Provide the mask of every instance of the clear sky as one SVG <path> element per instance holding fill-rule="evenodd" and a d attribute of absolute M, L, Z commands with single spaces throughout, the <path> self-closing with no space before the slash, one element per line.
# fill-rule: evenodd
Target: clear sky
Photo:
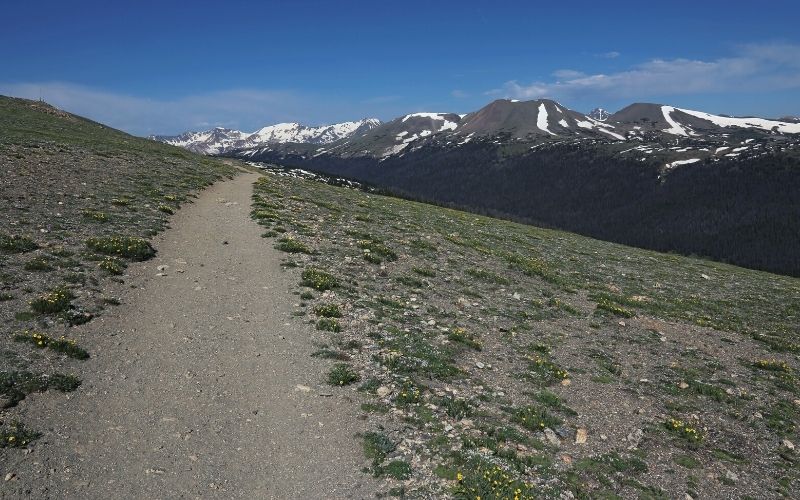
<path fill-rule="evenodd" d="M 411 0 L 400 2 L 331 0 L 323 1 L 94 1 L 5 1 L 0 39 L 0 94 L 37 98 L 136 134 L 171 133 L 221 126 L 250 130 L 282 120 L 321 124 L 373 116 L 384 120 L 415 111 L 469 112 L 499 97 L 527 99 L 549 97 L 583 113 L 599 106 L 613 111 L 636 101 L 658 102 L 718 113 L 774 117 L 800 114 L 800 3 L 796 0 L 672 0 L 668 2 L 582 1 L 534 2 Z"/>

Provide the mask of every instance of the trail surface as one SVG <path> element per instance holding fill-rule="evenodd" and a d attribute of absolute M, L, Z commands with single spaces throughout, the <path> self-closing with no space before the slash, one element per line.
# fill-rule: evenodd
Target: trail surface
<path fill-rule="evenodd" d="M 309 356 L 322 336 L 307 324 L 290 320 L 294 298 L 287 291 L 297 288 L 297 277 L 279 267 L 282 255 L 260 236 L 259 227 L 249 219 L 251 184 L 258 176 L 245 174 L 211 187 L 175 215 L 169 229 L 154 241 L 159 255 L 149 262 L 132 265 L 125 284 L 106 292 L 118 292 L 123 304 L 88 324 L 80 336 L 94 356 L 80 367 L 84 385 L 68 399 L 34 394 L 26 401 L 29 426 L 45 432 L 30 454 L 16 454 L 7 468 L 18 476 L 4 485 L 3 496 L 114 498 L 368 498 L 375 493 L 369 476 L 360 472 L 364 462 L 355 433 L 361 431 L 355 392 L 322 384 L 330 363 Z"/>

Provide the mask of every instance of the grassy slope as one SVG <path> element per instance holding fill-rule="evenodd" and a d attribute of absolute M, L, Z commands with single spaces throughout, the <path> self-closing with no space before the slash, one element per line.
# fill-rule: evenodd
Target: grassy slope
<path fill-rule="evenodd" d="M 126 246 L 137 246 L 142 253 L 131 258 L 146 258 L 150 249 L 145 240 L 166 227 L 168 215 L 182 203 L 190 201 L 193 193 L 222 177 L 232 175 L 235 169 L 220 162 L 142 138 L 136 138 L 38 102 L 0 97 L 0 325 L 0 407 L 12 407 L 29 392 L 52 389 L 73 390 L 80 381 L 58 378 L 85 355 L 71 337 L 60 341 L 61 335 L 72 336 L 67 325 L 85 322 L 116 301 L 99 293 L 101 281 L 124 271 L 128 257 L 108 256 L 87 247 L 87 239 L 120 236 L 131 238 Z M 26 432 L 10 424 L 12 410 L 5 411 L 1 446 L 20 446 Z M 43 296 L 50 300 L 36 301 Z"/>
<path fill-rule="evenodd" d="M 557 496 L 567 490 L 578 496 L 629 496 L 758 497 L 787 495 L 798 488 L 797 456 L 781 440 L 798 441 L 800 402 L 797 383 L 800 280 L 701 260 L 640 250 L 582 237 L 272 174 L 256 185 L 253 217 L 267 228 L 263 236 L 277 238 L 276 247 L 290 252 L 286 264 L 303 270 L 299 316 L 331 332 L 330 342 L 315 354 L 347 363 L 333 367 L 330 381 L 336 384 L 356 383 L 375 400 L 362 408 L 375 425 L 376 432 L 364 436 L 365 451 L 375 462 L 371 472 L 389 478 L 391 492 L 425 496 L 449 491 L 459 497 Z M 337 284 L 331 291 L 314 290 L 326 287 L 326 272 Z M 409 463 L 414 482 L 403 484 Z"/>

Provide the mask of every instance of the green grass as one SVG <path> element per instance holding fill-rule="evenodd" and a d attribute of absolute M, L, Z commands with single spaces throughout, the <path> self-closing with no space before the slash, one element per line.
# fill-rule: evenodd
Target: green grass
<path fill-rule="evenodd" d="M 94 237 L 86 240 L 86 246 L 91 250 L 101 254 L 126 258 L 135 261 L 144 261 L 150 259 L 155 255 L 155 251 L 148 241 L 142 238 L 126 236 L 110 236 L 108 237 Z"/>
<path fill-rule="evenodd" d="M 0 233 L 0 252 L 11 254 L 24 253 L 32 251 L 38 248 L 38 245 L 31 239 L 27 237 L 18 235 L 11 235 L 3 233 Z"/>
<path fill-rule="evenodd" d="M 42 349 L 48 349 L 65 355 L 72 358 L 84 360 L 89 358 L 89 353 L 85 350 L 77 345 L 75 341 L 64 337 L 54 338 L 40 332 L 34 331 L 26 331 L 14 335 L 14 341 L 28 343 Z"/>
<path fill-rule="evenodd" d="M 319 319 L 316 324 L 316 328 L 319 330 L 332 332 L 337 333 L 341 331 L 341 325 L 336 319 L 324 317 Z"/>
<path fill-rule="evenodd" d="M 63 392 L 69 392 L 73 391 L 79 387 L 81 383 L 79 379 L 75 376 L 56 373 L 48 375 L 44 374 L 37 374 L 26 371 L 4 371 L 0 373 L 0 394 L 8 399 L 10 407 L 25 399 L 28 394 L 47 391 L 49 389 L 54 389 Z"/>
<path fill-rule="evenodd" d="M 347 363 L 338 363 L 332 368 L 328 374 L 327 380 L 330 385 L 337 386 L 344 386 L 352 384 L 360 380 L 359 376 Z"/>
<path fill-rule="evenodd" d="M 314 313 L 318 316 L 329 318 L 341 318 L 342 316 L 341 310 L 337 304 L 322 304 L 314 307 Z"/>
<path fill-rule="evenodd" d="M 27 429 L 24 424 L 14 421 L 9 424 L 0 425 L 0 448 L 23 448 L 39 437 L 41 434 L 37 432 Z"/>
<path fill-rule="evenodd" d="M 37 297 L 30 301 L 29 304 L 32 311 L 39 314 L 52 314 L 62 312 L 70 308 L 74 295 L 70 290 L 64 287 L 59 287 Z"/>
<path fill-rule="evenodd" d="M 319 291 L 324 291 L 332 289 L 338 286 L 338 280 L 332 275 L 319 269 L 312 267 L 308 267 L 303 271 L 301 285 L 313 288 Z"/>
<path fill-rule="evenodd" d="M 290 236 L 286 236 L 279 239 L 277 244 L 275 246 L 276 249 L 289 253 L 295 253 L 314 254 L 313 250 L 303 243 L 296 239 Z"/>

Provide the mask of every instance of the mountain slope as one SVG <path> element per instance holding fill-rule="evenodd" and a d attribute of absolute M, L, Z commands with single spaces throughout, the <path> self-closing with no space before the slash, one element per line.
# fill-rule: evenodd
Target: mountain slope
<path fill-rule="evenodd" d="M 286 255 L 297 278 L 319 325 L 338 331 L 317 355 L 339 360 L 336 373 L 358 373 L 361 393 L 367 395 L 363 417 L 372 429 L 363 436 L 366 453 L 376 459 L 368 473 L 385 479 L 386 490 L 402 487 L 409 498 L 527 498 L 635 498 L 644 492 L 662 497 L 733 498 L 768 490 L 785 495 L 796 489 L 800 474 L 783 457 L 793 460 L 800 409 L 791 403 L 800 393 L 795 382 L 796 356 L 768 348 L 796 350 L 800 281 L 706 261 L 633 249 L 582 237 L 294 178 L 295 172 L 269 170 L 273 174 L 256 184 L 252 214 L 278 248 L 305 250 Z M 318 316 L 335 310 L 337 319 Z M 381 443 L 389 452 L 373 452 Z"/>
<path fill-rule="evenodd" d="M 350 137 L 354 135 L 363 133 L 380 125 L 380 121 L 376 119 L 364 119 L 357 121 L 345 122 L 315 127 L 310 127 L 295 123 L 283 123 L 267 126 L 251 133 L 244 132 L 222 128 L 217 128 L 203 132 L 189 132 L 176 136 L 150 136 L 154 140 L 181 147 L 203 154 L 220 154 L 235 149 L 251 148 L 274 144 L 296 143 L 315 144 L 326 144 Z"/>

